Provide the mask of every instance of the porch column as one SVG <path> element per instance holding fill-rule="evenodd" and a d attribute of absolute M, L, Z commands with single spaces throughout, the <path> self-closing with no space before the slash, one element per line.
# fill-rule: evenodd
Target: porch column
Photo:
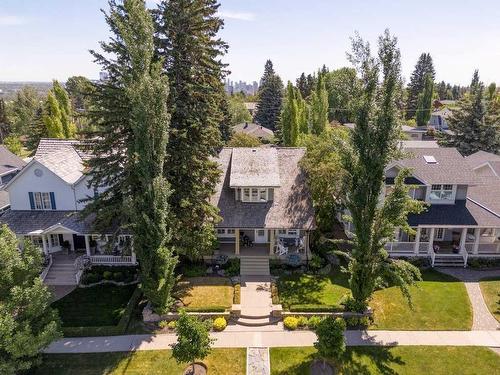
<path fill-rule="evenodd" d="M 131 255 L 131 259 L 133 264 L 136 264 L 137 262 L 136 254 L 134 250 L 133 237 L 134 236 L 130 236 Z"/>
<path fill-rule="evenodd" d="M 467 228 L 462 228 L 462 230 L 461 234 L 459 248 L 460 246 L 460 251 L 465 248 L 465 244 L 467 233 Z"/>
<path fill-rule="evenodd" d="M 305 248 L 306 258 L 309 259 L 310 252 L 309 239 L 309 231 L 306 231 L 305 234 L 304 244 Z"/>
<path fill-rule="evenodd" d="M 421 233 L 421 228 L 419 227 L 417 227 L 416 235 L 415 236 L 414 253 L 416 255 L 418 254 L 419 250 L 420 241 Z"/>
<path fill-rule="evenodd" d="M 90 237 L 89 235 L 85 235 L 85 243 L 86 251 L 86 255 L 90 257 L 91 255 L 90 242 L 89 237 Z"/>
<path fill-rule="evenodd" d="M 275 229 L 270 229 L 270 237 L 269 235 L 270 247 L 269 254 L 272 255 L 273 255 L 274 244 L 275 236 Z"/>
<path fill-rule="evenodd" d="M 42 236 L 42 242 L 43 250 L 44 254 L 48 255 L 48 247 L 46 241 L 46 235 L 42 235 L 41 238 Z"/>
<path fill-rule="evenodd" d="M 235 231 L 235 255 L 239 255 L 240 253 L 240 231 L 238 227 Z"/>
<path fill-rule="evenodd" d="M 478 252 L 480 241 L 480 228 L 475 228 L 474 233 L 474 238 L 473 254 L 476 255 L 478 254 Z"/>
<path fill-rule="evenodd" d="M 433 244 L 435 231 L 435 228 L 430 228 L 429 240 L 428 249 L 428 253 L 430 253 L 433 248 Z"/>

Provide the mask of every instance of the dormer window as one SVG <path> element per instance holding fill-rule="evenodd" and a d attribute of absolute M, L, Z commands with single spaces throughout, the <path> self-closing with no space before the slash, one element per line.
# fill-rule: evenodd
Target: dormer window
<path fill-rule="evenodd" d="M 268 190 L 268 188 L 242 188 L 242 192 L 241 199 L 244 202 L 267 202 L 269 197 Z"/>
<path fill-rule="evenodd" d="M 431 186 L 430 197 L 429 195 L 430 200 L 453 200 L 453 185 L 449 184 L 437 184 Z"/>

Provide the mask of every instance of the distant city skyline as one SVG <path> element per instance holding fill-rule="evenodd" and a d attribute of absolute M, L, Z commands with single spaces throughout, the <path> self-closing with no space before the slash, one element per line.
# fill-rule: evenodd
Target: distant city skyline
<path fill-rule="evenodd" d="M 249 1 L 243 0 L 222 0 L 219 13 L 226 23 L 219 36 L 230 45 L 229 52 L 223 59 L 231 73 L 227 78 L 233 81 L 259 82 L 266 60 L 271 59 L 277 72 L 284 81 L 294 81 L 302 72 L 313 73 L 324 64 L 331 69 L 349 65 L 345 54 L 350 48 L 349 38 L 358 30 L 361 36 L 373 44 L 386 27 L 398 38 L 402 57 L 402 73 L 407 83 L 419 55 L 427 51 L 433 56 L 437 82 L 443 80 L 452 84 L 468 85 L 475 69 L 479 69 L 481 80 L 487 83 L 495 81 L 500 85 L 500 49 L 497 44 L 500 39 L 500 4 L 495 0 L 432 1 L 426 0 L 415 2 L 388 0 L 347 2 L 332 0 L 313 0 L 306 3 L 298 0 Z M 74 2 L 55 0 L 44 2 L 33 0 L 2 0 L 0 7 L 0 81 L 48 81 L 55 79 L 62 81 L 73 75 L 81 75 L 98 80 L 100 68 L 92 60 L 89 49 L 99 49 L 99 42 L 107 39 L 110 33 L 99 8 L 107 8 L 107 0 L 90 0 Z M 160 0 L 147 0 L 148 6 L 154 7 Z"/>

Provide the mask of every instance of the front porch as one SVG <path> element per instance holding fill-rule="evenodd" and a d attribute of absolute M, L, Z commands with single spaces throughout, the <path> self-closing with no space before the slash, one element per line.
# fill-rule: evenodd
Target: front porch
<path fill-rule="evenodd" d="M 284 260 L 291 254 L 295 254 L 299 255 L 302 261 L 307 261 L 311 257 L 309 245 L 309 232 L 304 230 L 294 229 L 270 229 L 238 228 L 234 229 L 230 228 L 217 228 L 218 247 L 214 252 L 213 256 L 225 255 L 231 258 L 236 258 L 248 256 L 259 256 Z"/>

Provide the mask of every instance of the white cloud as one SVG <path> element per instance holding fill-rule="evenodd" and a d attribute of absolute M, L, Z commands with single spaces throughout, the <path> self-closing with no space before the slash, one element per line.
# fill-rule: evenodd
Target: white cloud
<path fill-rule="evenodd" d="M 24 18 L 19 16 L 11 15 L 1 15 L 0 13 L 0 26 L 13 26 L 22 25 L 26 23 L 28 21 Z"/>
<path fill-rule="evenodd" d="M 228 11 L 222 10 L 218 12 L 218 15 L 223 18 L 230 19 L 246 21 L 251 21 L 255 20 L 255 15 L 254 13 L 246 12 L 242 12 Z"/>

